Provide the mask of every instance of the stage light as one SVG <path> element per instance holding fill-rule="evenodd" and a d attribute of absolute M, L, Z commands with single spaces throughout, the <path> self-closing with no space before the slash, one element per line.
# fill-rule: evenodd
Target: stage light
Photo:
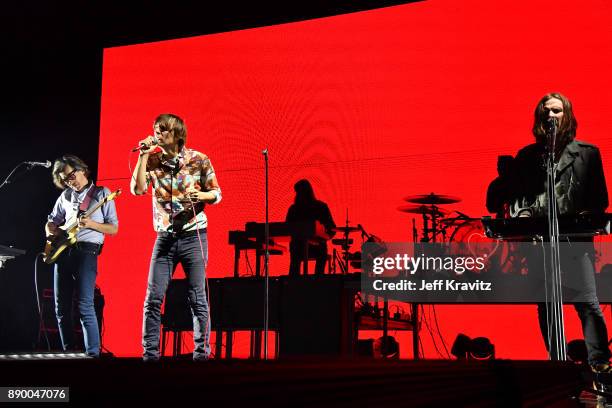
<path fill-rule="evenodd" d="M 451 354 L 461 360 L 486 360 L 495 358 L 495 348 L 488 338 L 484 337 L 477 337 L 473 339 L 464 334 L 461 333 L 457 335 L 451 349 Z"/>
<path fill-rule="evenodd" d="M 588 358 L 588 354 L 585 341 L 581 339 L 576 339 L 571 341 L 567 345 L 567 356 L 572 362 L 579 363 L 583 363 L 587 362 Z"/>
<path fill-rule="evenodd" d="M 478 337 L 471 340 L 470 347 L 469 357 L 467 358 L 478 360 L 486 360 L 495 358 L 495 348 L 488 338 L 484 337 Z"/>
<path fill-rule="evenodd" d="M 471 338 L 466 335 L 462 333 L 459 333 L 456 338 L 452 346 L 451 350 L 451 354 L 456 357 L 460 360 L 466 359 L 470 348 Z"/>
<path fill-rule="evenodd" d="M 373 348 L 373 355 L 375 358 L 392 359 L 399 359 L 399 344 L 393 336 L 388 336 L 384 337 L 380 337 L 374 341 Z"/>

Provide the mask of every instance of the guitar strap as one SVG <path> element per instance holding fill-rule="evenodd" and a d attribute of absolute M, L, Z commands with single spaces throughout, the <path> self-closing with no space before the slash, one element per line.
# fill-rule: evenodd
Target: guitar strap
<path fill-rule="evenodd" d="M 92 184 L 92 185 L 85 197 L 82 203 L 80 204 L 79 209 L 80 212 L 86 212 L 88 209 L 92 198 L 94 194 L 97 190 L 96 186 Z"/>

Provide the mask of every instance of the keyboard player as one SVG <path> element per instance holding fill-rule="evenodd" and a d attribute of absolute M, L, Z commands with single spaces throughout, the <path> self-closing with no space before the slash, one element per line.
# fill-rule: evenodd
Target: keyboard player
<path fill-rule="evenodd" d="M 307 179 L 301 179 L 294 185 L 295 197 L 294 204 L 292 204 L 288 210 L 286 218 L 286 223 L 314 223 L 320 227 L 314 229 L 320 231 L 313 237 L 305 238 L 303 234 L 293 234 L 290 244 L 290 276 L 299 276 L 301 267 L 303 262 L 308 262 L 308 259 L 316 259 L 315 274 L 320 275 L 324 274 L 327 257 L 327 242 L 334 234 L 335 223 L 327 204 L 321 201 L 316 199 L 312 185 Z"/>

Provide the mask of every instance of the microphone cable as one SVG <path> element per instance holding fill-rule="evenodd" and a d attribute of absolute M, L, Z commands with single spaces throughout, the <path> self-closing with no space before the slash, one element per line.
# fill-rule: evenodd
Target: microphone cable
<path fill-rule="evenodd" d="M 39 317 L 38 336 L 37 343 L 40 338 L 40 333 L 42 330 L 44 337 L 47 347 L 47 351 L 51 352 L 51 348 L 45 325 L 44 320 L 42 313 L 38 283 L 38 274 L 37 270 L 38 260 L 44 253 L 41 252 L 36 255 L 34 263 L 34 286 L 36 294 L 37 308 Z"/>

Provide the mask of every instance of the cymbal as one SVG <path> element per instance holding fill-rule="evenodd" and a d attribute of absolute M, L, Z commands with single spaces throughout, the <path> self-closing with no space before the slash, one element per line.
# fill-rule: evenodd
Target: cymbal
<path fill-rule="evenodd" d="M 335 227 L 334 226 L 333 231 L 347 233 L 360 231 L 360 228 L 355 226 L 344 226 L 340 227 Z"/>
<path fill-rule="evenodd" d="M 432 215 L 435 213 L 436 217 L 442 217 L 451 213 L 449 212 L 451 211 L 440 208 L 434 206 L 422 205 L 418 206 L 412 205 L 405 205 L 397 207 L 398 211 L 408 213 Z"/>
<path fill-rule="evenodd" d="M 432 193 L 427 195 L 413 195 L 404 197 L 404 201 L 411 202 L 409 203 L 426 204 L 434 205 L 443 204 L 448 204 L 457 203 L 461 201 L 461 199 L 457 197 L 446 195 L 441 195 Z"/>

